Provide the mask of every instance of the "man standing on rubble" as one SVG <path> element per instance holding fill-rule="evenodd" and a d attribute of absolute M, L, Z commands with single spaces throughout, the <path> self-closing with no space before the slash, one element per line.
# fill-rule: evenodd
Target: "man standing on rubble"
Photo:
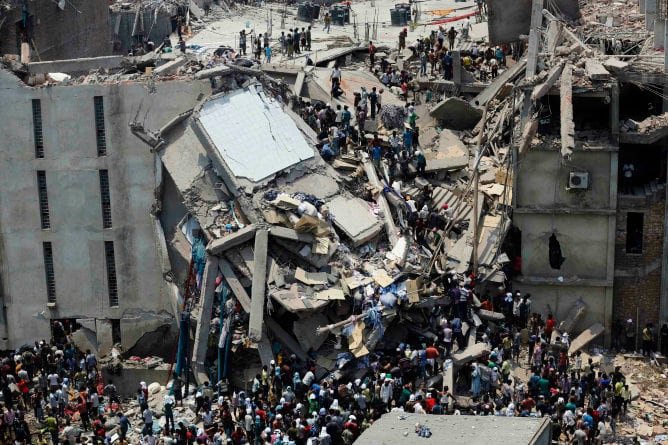
<path fill-rule="evenodd" d="M 244 56 L 246 55 L 246 35 L 245 30 L 241 30 L 243 31 L 240 31 L 239 42 L 240 53 Z"/>
<path fill-rule="evenodd" d="M 376 48 L 372 41 L 369 41 L 369 45 L 368 50 L 370 61 L 370 71 L 372 72 L 374 71 L 375 61 Z"/>

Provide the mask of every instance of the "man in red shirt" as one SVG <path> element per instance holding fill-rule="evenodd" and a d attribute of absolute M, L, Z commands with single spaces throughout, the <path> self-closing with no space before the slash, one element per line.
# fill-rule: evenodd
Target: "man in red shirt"
<path fill-rule="evenodd" d="M 546 340 L 548 344 L 551 343 L 552 333 L 554 330 L 556 322 L 554 319 L 552 314 L 550 313 L 547 318 L 544 330 Z"/>
<path fill-rule="evenodd" d="M 376 47 L 374 46 L 372 41 L 370 41 L 369 44 L 369 48 L 368 48 L 370 60 L 370 71 L 372 72 L 374 71 L 375 59 Z"/>
<path fill-rule="evenodd" d="M 427 362 L 432 368 L 434 374 L 438 373 L 438 364 L 436 360 L 440 355 L 439 351 L 432 342 L 425 350 Z"/>
<path fill-rule="evenodd" d="M 436 404 L 436 400 L 433 396 L 432 393 L 427 393 L 426 396 L 427 397 L 425 401 L 425 410 L 427 413 L 431 413 L 433 408 Z"/>

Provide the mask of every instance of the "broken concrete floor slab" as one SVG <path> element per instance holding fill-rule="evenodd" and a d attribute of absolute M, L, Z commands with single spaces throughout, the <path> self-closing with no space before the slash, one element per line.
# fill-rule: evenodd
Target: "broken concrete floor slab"
<path fill-rule="evenodd" d="M 369 206 L 366 202 L 358 198 L 349 198 L 342 196 L 338 196 L 327 203 L 331 213 L 334 218 L 334 225 L 344 233 L 352 242 L 356 246 L 361 245 L 377 236 L 382 231 L 382 223 L 373 215 Z"/>
<path fill-rule="evenodd" d="M 435 105 L 429 114 L 441 122 L 447 128 L 458 130 L 463 130 L 472 129 L 480 120 L 482 116 L 482 110 L 478 109 L 471 105 L 466 101 L 457 97 L 449 97 Z"/>

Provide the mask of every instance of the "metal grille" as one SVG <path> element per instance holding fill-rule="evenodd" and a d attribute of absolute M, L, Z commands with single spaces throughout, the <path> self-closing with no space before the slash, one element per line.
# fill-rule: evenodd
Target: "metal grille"
<path fill-rule="evenodd" d="M 104 241 L 106 263 L 108 287 L 109 303 L 110 306 L 114 307 L 119 305 L 115 259 L 114 241 Z"/>
<path fill-rule="evenodd" d="M 37 178 L 38 192 L 39 206 L 41 222 L 41 229 L 50 229 L 50 217 L 48 197 L 46 178 L 45 171 L 37 171 Z"/>
<path fill-rule="evenodd" d="M 42 123 L 41 102 L 39 99 L 33 99 L 32 102 L 33 124 L 34 132 L 35 154 L 35 158 L 44 158 L 43 131 Z"/>
<path fill-rule="evenodd" d="M 46 284 L 48 303 L 56 303 L 56 296 L 55 277 L 53 255 L 51 242 L 43 242 L 43 251 L 45 272 Z"/>
<path fill-rule="evenodd" d="M 103 228 L 111 228 L 112 226 L 111 201 L 110 196 L 109 179 L 108 170 L 100 170 L 99 173 L 101 201 Z"/>
<path fill-rule="evenodd" d="M 668 0 L 657 0 L 657 11 L 656 9 L 657 18 L 662 19 L 668 19 Z"/>
<path fill-rule="evenodd" d="M 95 121 L 97 144 L 97 150 L 98 156 L 107 156 L 106 143 L 106 136 L 104 116 L 104 105 L 102 96 L 94 96 L 94 105 Z"/>

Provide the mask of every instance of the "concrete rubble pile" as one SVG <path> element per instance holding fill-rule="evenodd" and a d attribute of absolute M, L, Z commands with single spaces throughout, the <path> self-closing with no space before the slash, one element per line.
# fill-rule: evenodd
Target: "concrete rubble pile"
<path fill-rule="evenodd" d="M 175 250 L 186 246 L 183 258 L 197 275 L 195 295 L 178 294 L 189 319 L 195 323 L 192 368 L 197 384 L 211 381 L 222 360 L 213 353 L 228 347 L 233 355 L 229 379 L 235 387 L 246 388 L 256 374 L 280 355 L 314 365 L 316 377 L 362 379 L 373 365 L 384 364 L 384 351 L 402 349 L 408 336 L 421 345 L 436 340 L 440 329 L 439 310 L 455 313 L 463 324 L 457 344 L 442 371 L 425 382 L 425 387 L 448 386 L 462 407 L 469 403 L 465 381 L 458 376 L 471 363 L 490 354 L 489 336 L 505 330 L 506 315 L 490 309 L 489 296 L 505 289 L 514 264 L 504 243 L 511 226 L 517 172 L 531 146 L 557 150 L 565 162 L 597 136 L 597 129 L 582 129 L 576 141 L 572 93 L 583 92 L 606 99 L 615 71 L 626 68 L 628 60 L 605 55 L 606 41 L 615 38 L 609 27 L 642 28 L 638 13 L 621 13 L 632 1 L 587 3 L 581 13 L 589 19 L 567 24 L 542 9 L 531 29 L 527 60 L 517 61 L 489 84 L 476 83 L 477 95 L 467 98 L 445 88 L 425 101 L 418 85 L 402 99 L 400 89 L 387 89 L 376 121 L 368 119 L 356 144 L 348 138 L 330 163 L 317 151 L 333 141 L 326 130 L 305 120 L 305 110 L 316 105 L 324 109 L 354 104 L 353 89 L 364 92 L 385 87 L 357 56 L 367 49 L 361 46 L 339 47 L 349 36 L 329 46 L 312 67 L 277 67 L 239 56 L 233 47 L 221 46 L 213 51 L 191 46 L 186 55 L 156 50 L 140 56 L 113 56 L 104 69 L 99 61 L 20 63 L 15 56 L 4 56 L 1 64 L 33 86 L 140 82 L 154 94 L 156 83 L 184 79 L 210 84 L 210 93 L 200 95 L 197 105 L 159 128 L 147 128 L 139 121 L 129 123 L 132 133 L 154 153 L 158 164 L 169 174 L 186 214 L 173 229 L 157 226 L 162 242 Z M 616 362 L 647 398 L 638 400 L 639 410 L 650 413 L 636 423 L 635 431 L 643 438 L 666 433 L 668 401 L 662 392 L 666 371 L 656 378 L 656 369 L 631 358 Z M 413 112 L 419 117 L 419 150 L 427 161 L 422 173 L 412 160 L 400 176 L 392 172 L 392 159 L 371 159 L 365 144 L 368 140 L 391 152 L 391 135 L 412 126 L 406 121 Z M 581 326 L 587 306 L 580 301 L 556 317 L 561 320 L 548 347 L 570 354 L 585 350 L 605 332 L 602 325 Z M 120 359 L 114 354 L 103 363 L 110 376 L 154 369 L 170 381 L 169 366 L 156 357 Z M 668 113 L 638 122 L 628 118 L 618 123 L 621 134 L 643 134 L 667 127 Z M 336 99 L 329 94 L 331 68 L 345 60 L 346 96 Z M 549 134 L 543 104 L 552 91 L 559 104 L 559 135 Z M 409 51 L 385 50 L 392 67 L 415 68 L 419 64 Z M 150 383 L 151 407 L 159 419 L 169 384 Z M 113 10 L 178 8 L 178 2 L 114 3 Z M 598 33 L 602 22 L 607 28 L 599 38 L 603 52 L 580 40 L 581 33 Z M 195 422 L 194 407 L 175 408 L 175 421 Z M 465 289 L 471 296 L 463 306 L 453 299 L 452 289 Z M 140 425 L 141 414 L 132 400 L 123 410 Z M 193 32 L 206 24 L 203 13 L 193 11 Z M 214 9 L 207 22 L 229 13 L 228 5 Z M 166 207 L 157 193 L 152 217 Z M 416 219 L 426 221 L 420 233 L 416 228 Z M 130 440 L 136 439 L 141 428 L 135 425 Z M 518 369 L 517 382 L 528 380 Z M 110 420 L 109 436 L 118 427 Z"/>

